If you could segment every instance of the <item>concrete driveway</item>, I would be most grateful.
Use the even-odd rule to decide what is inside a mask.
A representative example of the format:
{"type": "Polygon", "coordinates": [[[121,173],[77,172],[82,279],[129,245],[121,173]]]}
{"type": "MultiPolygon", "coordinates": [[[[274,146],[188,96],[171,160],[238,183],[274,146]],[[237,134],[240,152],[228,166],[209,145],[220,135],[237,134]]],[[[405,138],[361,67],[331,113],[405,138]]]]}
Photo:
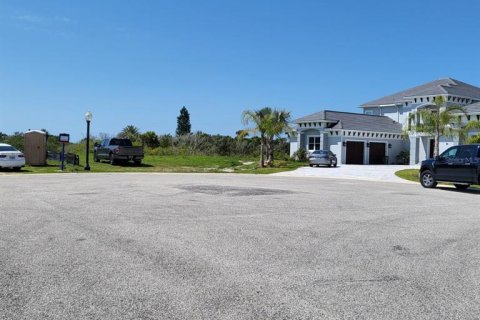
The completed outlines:
{"type": "Polygon", "coordinates": [[[336,167],[302,167],[293,171],[277,173],[273,175],[280,176],[307,177],[334,178],[335,179],[351,179],[360,180],[405,183],[413,183],[395,176],[395,172],[405,169],[419,169],[418,165],[411,166],[399,165],[349,165],[343,164],[336,167]]]}

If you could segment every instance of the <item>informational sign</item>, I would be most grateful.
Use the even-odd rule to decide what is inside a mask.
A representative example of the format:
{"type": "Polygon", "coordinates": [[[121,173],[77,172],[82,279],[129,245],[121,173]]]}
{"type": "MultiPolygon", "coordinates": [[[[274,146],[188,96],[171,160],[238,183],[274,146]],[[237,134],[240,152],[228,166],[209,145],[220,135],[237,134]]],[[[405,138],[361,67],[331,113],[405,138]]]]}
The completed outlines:
{"type": "Polygon", "coordinates": [[[60,167],[62,171],[64,170],[65,148],[65,144],[68,144],[69,142],[69,138],[70,138],[69,134],[65,133],[60,133],[59,136],[59,141],[62,145],[61,161],[61,165],[60,167]]]}
{"type": "Polygon", "coordinates": [[[59,142],[62,143],[69,143],[69,138],[70,138],[69,134],[65,133],[60,133],[59,136],[59,142]]]}

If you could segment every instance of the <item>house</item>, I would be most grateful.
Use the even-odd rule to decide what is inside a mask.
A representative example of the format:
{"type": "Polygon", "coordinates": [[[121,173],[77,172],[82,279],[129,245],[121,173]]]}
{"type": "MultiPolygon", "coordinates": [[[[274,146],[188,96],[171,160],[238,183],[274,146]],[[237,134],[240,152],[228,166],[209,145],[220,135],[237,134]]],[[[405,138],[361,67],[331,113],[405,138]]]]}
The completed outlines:
{"type": "MultiPolygon", "coordinates": [[[[410,153],[410,164],[415,164],[425,159],[433,156],[434,142],[434,136],[421,133],[410,133],[407,138],[403,133],[408,127],[410,113],[434,105],[434,99],[439,96],[443,97],[447,105],[457,105],[465,107],[466,115],[459,114],[463,123],[472,120],[480,120],[480,88],[468,84],[451,78],[437,80],[405,90],[362,104],[363,113],[350,113],[326,110],[295,120],[297,135],[291,138],[291,154],[303,147],[309,152],[320,149],[327,149],[337,154],[339,163],[350,164],[375,164],[384,163],[393,164],[398,162],[397,157],[403,149],[410,153]]],[[[458,138],[446,137],[441,137],[440,146],[440,153],[451,146],[459,143],[458,138]]]]}
{"type": "Polygon", "coordinates": [[[404,147],[404,141],[402,137],[402,125],[386,116],[381,116],[325,110],[299,119],[295,120],[297,135],[291,138],[291,155],[297,150],[303,148],[310,152],[323,149],[330,150],[337,155],[338,162],[346,164],[391,164],[396,162],[395,158],[404,147]]]}
{"type": "MultiPolygon", "coordinates": [[[[379,115],[386,116],[403,124],[404,128],[408,128],[409,114],[420,109],[434,105],[434,101],[435,97],[442,96],[447,106],[455,105],[465,107],[466,115],[460,114],[461,122],[465,123],[470,120],[479,120],[480,110],[479,106],[480,98],[480,88],[451,78],[446,78],[437,80],[418,86],[365,103],[361,105],[364,114],[379,115]]],[[[422,133],[413,133],[408,136],[405,146],[410,152],[410,164],[416,164],[427,158],[433,157],[434,145],[434,136],[422,133]]],[[[459,143],[458,138],[454,137],[440,137],[439,153],[451,146],[459,143]]],[[[416,119],[417,123],[421,119],[416,119]]]]}

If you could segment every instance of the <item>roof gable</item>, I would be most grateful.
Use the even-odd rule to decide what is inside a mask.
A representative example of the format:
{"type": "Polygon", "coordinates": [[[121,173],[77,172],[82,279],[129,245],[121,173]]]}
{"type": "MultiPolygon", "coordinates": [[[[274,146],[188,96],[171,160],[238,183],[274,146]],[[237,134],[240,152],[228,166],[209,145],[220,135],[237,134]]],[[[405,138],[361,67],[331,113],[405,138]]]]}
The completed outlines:
{"type": "Polygon", "coordinates": [[[476,103],[468,105],[464,107],[466,114],[480,114],[480,102],[478,103],[476,103]]]}

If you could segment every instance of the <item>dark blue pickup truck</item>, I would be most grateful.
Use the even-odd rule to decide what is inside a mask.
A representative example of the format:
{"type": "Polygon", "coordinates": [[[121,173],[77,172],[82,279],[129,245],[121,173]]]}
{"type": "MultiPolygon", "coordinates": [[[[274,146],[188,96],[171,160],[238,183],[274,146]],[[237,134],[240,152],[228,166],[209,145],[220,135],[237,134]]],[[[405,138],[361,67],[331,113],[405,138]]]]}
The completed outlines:
{"type": "Polygon", "coordinates": [[[144,157],[144,152],[142,147],[137,147],[133,146],[130,139],[122,138],[113,138],[109,139],[104,139],[101,144],[95,144],[94,149],[94,160],[98,162],[103,159],[109,160],[110,164],[115,164],[118,162],[122,162],[133,161],[135,165],[140,165],[142,160],[144,157]]]}
{"type": "Polygon", "coordinates": [[[470,145],[460,145],[451,147],[435,158],[422,161],[419,174],[421,185],[426,188],[434,188],[438,181],[452,182],[457,189],[466,189],[472,184],[480,184],[480,144],[472,144],[470,145]]]}

